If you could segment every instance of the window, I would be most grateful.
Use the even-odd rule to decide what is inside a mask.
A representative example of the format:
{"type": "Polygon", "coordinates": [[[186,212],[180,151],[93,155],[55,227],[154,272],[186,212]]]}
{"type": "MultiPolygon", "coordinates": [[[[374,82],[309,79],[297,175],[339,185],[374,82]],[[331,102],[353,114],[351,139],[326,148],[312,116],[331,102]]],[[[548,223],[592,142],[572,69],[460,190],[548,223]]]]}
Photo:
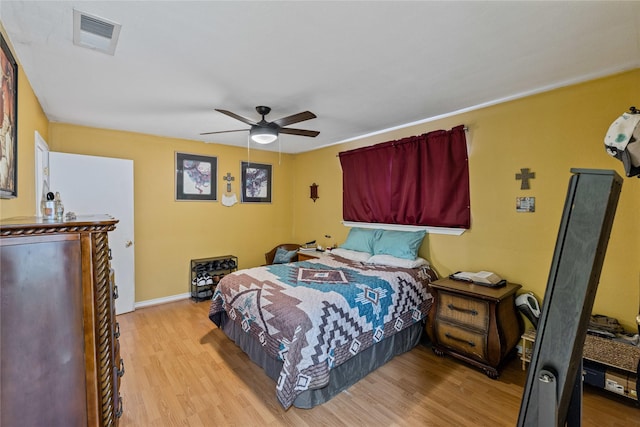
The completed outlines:
{"type": "Polygon", "coordinates": [[[464,126],[460,125],[448,131],[442,130],[339,153],[343,174],[343,217],[344,221],[422,226],[462,228],[468,229],[470,225],[470,208],[468,158],[464,126]]]}

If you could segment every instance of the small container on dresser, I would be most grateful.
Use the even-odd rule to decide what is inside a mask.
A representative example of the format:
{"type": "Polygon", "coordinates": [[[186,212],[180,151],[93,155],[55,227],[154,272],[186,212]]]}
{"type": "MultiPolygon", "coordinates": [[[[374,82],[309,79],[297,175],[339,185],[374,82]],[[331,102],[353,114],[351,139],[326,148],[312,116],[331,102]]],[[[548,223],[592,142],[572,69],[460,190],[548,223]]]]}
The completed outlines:
{"type": "Polygon", "coordinates": [[[428,316],[427,329],[435,352],[439,355],[448,354],[482,369],[490,378],[498,378],[500,365],[512,352],[519,340],[522,332],[522,320],[517,313],[515,305],[515,294],[521,285],[509,283],[502,287],[494,288],[457,281],[446,278],[431,283],[430,287],[434,295],[434,304],[428,316]]]}
{"type": "Polygon", "coordinates": [[[51,221],[36,217],[11,218],[0,220],[0,357],[0,423],[3,427],[26,426],[116,426],[123,409],[119,391],[120,379],[124,372],[124,365],[120,356],[119,327],[116,321],[114,300],[117,296],[114,273],[110,265],[108,232],[114,230],[117,220],[105,215],[79,217],[73,221],[51,221]]]}

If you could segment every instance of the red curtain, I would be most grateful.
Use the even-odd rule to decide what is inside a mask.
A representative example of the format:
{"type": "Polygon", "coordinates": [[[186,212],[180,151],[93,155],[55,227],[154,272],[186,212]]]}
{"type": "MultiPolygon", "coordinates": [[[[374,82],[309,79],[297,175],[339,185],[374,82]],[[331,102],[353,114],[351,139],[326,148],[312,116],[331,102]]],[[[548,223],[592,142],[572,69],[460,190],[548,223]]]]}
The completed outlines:
{"type": "Polygon", "coordinates": [[[464,126],[460,125],[448,131],[441,130],[345,152],[339,154],[343,172],[343,219],[349,221],[462,228],[470,228],[470,208],[468,158],[464,126]]]}

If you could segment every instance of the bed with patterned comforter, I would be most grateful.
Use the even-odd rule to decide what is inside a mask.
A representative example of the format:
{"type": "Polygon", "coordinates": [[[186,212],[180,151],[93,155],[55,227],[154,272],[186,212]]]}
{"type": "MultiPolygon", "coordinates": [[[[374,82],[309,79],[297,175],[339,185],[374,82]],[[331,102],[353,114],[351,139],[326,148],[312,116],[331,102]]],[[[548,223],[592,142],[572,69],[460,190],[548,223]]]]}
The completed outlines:
{"type": "Polygon", "coordinates": [[[216,325],[222,328],[225,322],[231,321],[262,348],[268,356],[282,363],[276,386],[277,397],[284,409],[290,407],[298,395],[306,390],[319,389],[328,385],[331,370],[371,347],[417,323],[422,324],[431,306],[432,300],[427,284],[438,276],[428,266],[412,269],[365,264],[337,256],[324,256],[320,259],[286,264],[278,264],[237,271],[224,277],[219,283],[212,299],[209,316],[216,325]]]}

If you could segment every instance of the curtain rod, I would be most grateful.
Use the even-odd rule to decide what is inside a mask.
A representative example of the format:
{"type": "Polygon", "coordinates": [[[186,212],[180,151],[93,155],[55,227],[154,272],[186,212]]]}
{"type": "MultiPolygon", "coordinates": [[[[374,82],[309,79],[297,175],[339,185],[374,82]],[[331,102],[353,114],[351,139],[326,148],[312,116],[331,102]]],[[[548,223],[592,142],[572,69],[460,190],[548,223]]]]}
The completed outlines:
{"type": "MultiPolygon", "coordinates": [[[[467,132],[469,131],[469,127],[468,126],[464,126],[463,129],[463,131],[467,132]]],[[[339,157],[339,154],[336,154],[336,157],[339,157]]],[[[366,147],[362,147],[360,148],[364,148],[366,147]]]]}

